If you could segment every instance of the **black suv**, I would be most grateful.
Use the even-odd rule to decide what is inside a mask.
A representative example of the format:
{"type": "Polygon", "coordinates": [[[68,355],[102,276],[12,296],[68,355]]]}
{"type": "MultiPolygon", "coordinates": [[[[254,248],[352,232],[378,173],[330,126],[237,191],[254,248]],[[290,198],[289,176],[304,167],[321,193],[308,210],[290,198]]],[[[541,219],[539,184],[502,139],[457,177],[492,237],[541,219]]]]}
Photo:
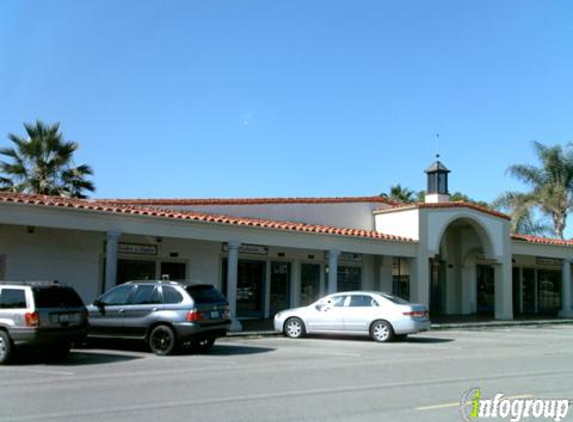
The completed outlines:
{"type": "Polygon", "coordinates": [[[52,281],[40,281],[18,282],[0,281],[0,364],[8,362],[13,355],[16,346],[30,345],[35,346],[41,345],[45,347],[46,353],[52,357],[63,358],[68,354],[72,343],[81,343],[86,336],[87,320],[87,311],[80,297],[72,287],[52,281]]]}
{"type": "Polygon", "coordinates": [[[156,355],[167,355],[173,352],[181,345],[189,345],[199,352],[208,352],[217,338],[225,336],[230,328],[228,301],[214,286],[207,284],[188,284],[171,281],[132,281],[112,288],[87,307],[89,324],[88,334],[89,338],[112,338],[137,339],[145,341],[156,355]]]}

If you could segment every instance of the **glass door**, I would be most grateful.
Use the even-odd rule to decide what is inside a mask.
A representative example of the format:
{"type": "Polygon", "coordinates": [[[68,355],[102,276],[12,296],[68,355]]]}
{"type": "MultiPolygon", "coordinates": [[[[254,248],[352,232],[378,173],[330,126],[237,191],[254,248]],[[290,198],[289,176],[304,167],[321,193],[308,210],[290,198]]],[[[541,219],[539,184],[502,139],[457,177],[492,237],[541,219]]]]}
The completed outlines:
{"type": "Polygon", "coordinates": [[[270,316],[273,317],[278,312],[282,310],[290,308],[290,288],[291,264],[286,262],[272,262],[271,265],[270,292],[270,316]]]}
{"type": "Polygon", "coordinates": [[[477,265],[477,309],[478,313],[493,314],[495,309],[494,270],[493,266],[483,265],[477,265]]]}
{"type": "Polygon", "coordinates": [[[433,315],[439,315],[443,314],[444,310],[445,282],[445,263],[443,260],[435,259],[430,259],[430,313],[433,315]]]}

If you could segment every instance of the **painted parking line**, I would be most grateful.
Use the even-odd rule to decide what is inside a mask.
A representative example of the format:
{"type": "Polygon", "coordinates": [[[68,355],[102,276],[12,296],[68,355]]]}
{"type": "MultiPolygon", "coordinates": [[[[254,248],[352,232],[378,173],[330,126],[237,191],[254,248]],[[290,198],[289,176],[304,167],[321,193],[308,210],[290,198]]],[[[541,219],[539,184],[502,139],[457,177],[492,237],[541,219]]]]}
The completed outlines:
{"type": "MultiPolygon", "coordinates": [[[[458,407],[462,404],[458,401],[459,402],[446,403],[426,406],[414,408],[418,411],[436,410],[448,408],[453,408],[458,407]]],[[[523,394],[525,395],[520,395],[505,397],[504,398],[509,400],[533,398],[534,396],[530,394],[523,394]]],[[[472,404],[471,402],[468,402],[464,405],[468,406],[472,404]]]]}

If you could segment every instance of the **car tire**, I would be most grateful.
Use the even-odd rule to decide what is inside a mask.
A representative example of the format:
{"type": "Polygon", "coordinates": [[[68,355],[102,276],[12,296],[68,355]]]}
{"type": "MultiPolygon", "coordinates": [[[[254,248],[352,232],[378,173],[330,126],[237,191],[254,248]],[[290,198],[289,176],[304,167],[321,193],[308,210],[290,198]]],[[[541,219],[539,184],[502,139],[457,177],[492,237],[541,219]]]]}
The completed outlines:
{"type": "Polygon", "coordinates": [[[391,324],[386,321],[382,320],[377,320],[372,323],[370,329],[370,335],[373,340],[379,342],[387,342],[391,341],[394,337],[394,332],[391,324]]]}
{"type": "Polygon", "coordinates": [[[5,364],[9,362],[11,358],[13,350],[13,344],[11,339],[7,332],[0,330],[0,365],[5,364]]]}
{"type": "Polygon", "coordinates": [[[194,340],[191,344],[192,350],[196,352],[201,354],[210,352],[214,344],[216,339],[214,338],[201,338],[203,339],[198,339],[194,340]]]}
{"type": "Polygon", "coordinates": [[[177,346],[177,339],[174,330],[170,326],[163,324],[154,327],[151,331],[149,335],[148,343],[150,348],[153,353],[159,356],[163,356],[168,355],[174,352],[177,346]]]}
{"type": "Polygon", "coordinates": [[[285,321],[284,328],[284,333],[287,337],[292,338],[302,338],[305,334],[305,329],[303,321],[299,318],[295,317],[291,317],[285,321]]]}

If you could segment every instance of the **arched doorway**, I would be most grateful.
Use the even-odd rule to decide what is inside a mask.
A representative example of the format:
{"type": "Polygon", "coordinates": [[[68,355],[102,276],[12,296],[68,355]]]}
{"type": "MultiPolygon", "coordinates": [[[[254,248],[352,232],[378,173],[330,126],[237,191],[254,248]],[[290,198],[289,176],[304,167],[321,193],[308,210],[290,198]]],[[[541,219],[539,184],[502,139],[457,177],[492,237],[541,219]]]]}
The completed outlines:
{"type": "Polygon", "coordinates": [[[434,315],[467,315],[479,313],[493,314],[495,307],[495,293],[494,284],[495,274],[491,240],[487,232],[479,222],[469,217],[460,217],[448,223],[442,231],[437,254],[430,258],[430,312],[434,315]]]}

